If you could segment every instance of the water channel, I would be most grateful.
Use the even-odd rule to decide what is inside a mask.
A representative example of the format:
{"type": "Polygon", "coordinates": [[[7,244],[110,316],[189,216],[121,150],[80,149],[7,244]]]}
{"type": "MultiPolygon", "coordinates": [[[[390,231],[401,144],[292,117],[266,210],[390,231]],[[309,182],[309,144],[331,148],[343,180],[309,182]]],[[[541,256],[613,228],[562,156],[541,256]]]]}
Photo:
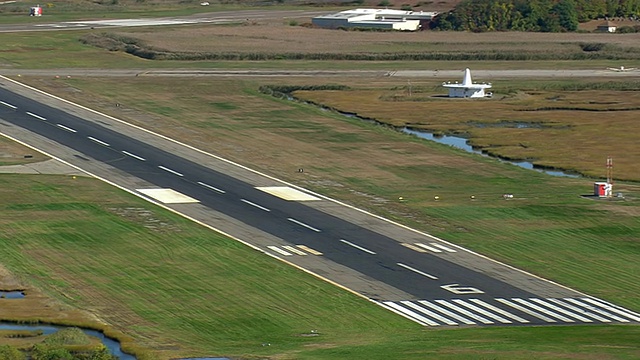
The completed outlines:
{"type": "MultiPolygon", "coordinates": [[[[452,146],[469,152],[479,154],[483,156],[490,156],[481,151],[470,146],[465,138],[447,135],[437,136],[432,133],[420,130],[405,127],[400,130],[405,133],[417,136],[421,138],[452,146]]],[[[528,169],[533,170],[555,176],[570,177],[576,178],[581,176],[556,170],[550,170],[536,167],[534,164],[528,161],[513,161],[500,159],[498,160],[506,162],[528,169]]]]}
{"type": "MultiPolygon", "coordinates": [[[[111,354],[122,360],[136,360],[135,356],[123,352],[119,342],[106,336],[100,331],[86,329],[80,328],[86,334],[98,338],[107,348],[111,354]]],[[[49,335],[67,327],[61,326],[37,324],[33,325],[9,323],[5,322],[0,322],[0,330],[16,330],[41,331],[45,335],[49,335]]]]}
{"type": "MultiPolygon", "coordinates": [[[[414,135],[424,139],[451,146],[469,152],[496,159],[505,162],[513,164],[523,168],[540,172],[550,175],[563,177],[580,178],[578,174],[564,172],[559,170],[553,170],[537,167],[531,162],[525,160],[519,161],[513,161],[500,158],[490,155],[470,146],[466,138],[448,135],[435,135],[431,132],[423,130],[407,127],[394,127],[395,129],[404,133],[414,135]]],[[[321,106],[321,109],[328,111],[335,111],[340,114],[350,118],[354,118],[360,120],[371,123],[389,126],[374,119],[360,117],[356,114],[337,110],[321,106]]],[[[507,125],[517,128],[524,128],[531,127],[536,128],[542,126],[537,124],[530,124],[515,122],[507,125]]],[[[298,100],[290,96],[289,100],[298,100]]],[[[474,124],[477,126],[481,126],[481,124],[474,124]]]]}

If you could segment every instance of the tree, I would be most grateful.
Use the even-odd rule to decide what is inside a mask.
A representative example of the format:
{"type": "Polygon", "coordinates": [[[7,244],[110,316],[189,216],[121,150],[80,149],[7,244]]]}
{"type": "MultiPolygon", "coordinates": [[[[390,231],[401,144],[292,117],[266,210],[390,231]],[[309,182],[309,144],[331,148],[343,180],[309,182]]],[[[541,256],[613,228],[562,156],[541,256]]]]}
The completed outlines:
{"type": "Polygon", "coordinates": [[[32,360],[74,360],[73,355],[66,349],[62,347],[57,347],[51,346],[44,344],[35,344],[31,349],[30,355],[32,360]]]}
{"type": "Polygon", "coordinates": [[[577,30],[579,24],[578,19],[578,14],[574,0],[562,0],[553,7],[552,12],[554,14],[557,16],[560,27],[567,31],[573,31],[577,30]]]}

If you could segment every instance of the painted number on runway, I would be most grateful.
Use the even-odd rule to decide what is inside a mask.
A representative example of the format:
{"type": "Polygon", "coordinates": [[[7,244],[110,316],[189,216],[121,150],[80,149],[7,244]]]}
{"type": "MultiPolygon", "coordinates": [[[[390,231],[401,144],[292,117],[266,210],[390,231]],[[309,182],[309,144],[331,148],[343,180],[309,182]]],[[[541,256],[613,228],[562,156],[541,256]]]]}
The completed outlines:
{"type": "Polygon", "coordinates": [[[459,284],[450,284],[448,285],[444,285],[440,287],[455,294],[461,295],[470,294],[480,294],[485,293],[481,290],[473,287],[464,286],[460,286],[459,284]]]}

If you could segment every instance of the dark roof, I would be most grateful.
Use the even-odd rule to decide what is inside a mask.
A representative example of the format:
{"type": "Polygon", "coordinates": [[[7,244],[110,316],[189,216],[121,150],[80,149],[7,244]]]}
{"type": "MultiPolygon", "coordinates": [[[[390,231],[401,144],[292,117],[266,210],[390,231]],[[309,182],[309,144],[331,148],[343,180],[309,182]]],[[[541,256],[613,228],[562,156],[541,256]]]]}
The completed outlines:
{"type": "Polygon", "coordinates": [[[597,25],[599,27],[615,27],[619,26],[615,23],[610,21],[605,21],[597,25]]]}

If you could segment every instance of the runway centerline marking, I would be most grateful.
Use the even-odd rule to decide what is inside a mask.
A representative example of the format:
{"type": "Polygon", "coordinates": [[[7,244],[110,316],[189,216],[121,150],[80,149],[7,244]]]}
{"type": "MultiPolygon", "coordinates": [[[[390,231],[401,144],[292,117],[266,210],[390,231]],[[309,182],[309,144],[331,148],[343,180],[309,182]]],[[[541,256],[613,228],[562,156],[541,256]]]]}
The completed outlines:
{"type": "Polygon", "coordinates": [[[35,118],[43,121],[47,121],[47,119],[43,117],[36,114],[29,112],[27,112],[25,113],[35,118]]]}
{"type": "Polygon", "coordinates": [[[364,252],[365,252],[375,256],[376,252],[370,250],[355,244],[346,240],[342,239],[340,239],[340,241],[346,244],[364,252]]]}
{"type": "Polygon", "coordinates": [[[262,206],[245,199],[241,199],[239,200],[247,204],[262,210],[265,211],[270,212],[271,210],[262,206]]]}
{"type": "Polygon", "coordinates": [[[17,110],[17,106],[15,106],[6,102],[2,101],[0,101],[0,105],[1,104],[5,106],[15,110],[16,108],[17,110]]]}
{"type": "Polygon", "coordinates": [[[134,158],[141,161],[146,161],[146,159],[131,153],[123,150],[122,153],[126,155],[134,158]]]}
{"type": "Polygon", "coordinates": [[[202,182],[196,182],[200,185],[207,188],[220,193],[224,194],[225,192],[225,191],[210,185],[202,182]]]}
{"type": "Polygon", "coordinates": [[[163,170],[171,173],[178,176],[182,177],[184,176],[183,174],[169,168],[165,167],[161,165],[160,165],[157,167],[163,170]]]}
{"type": "Polygon", "coordinates": [[[88,135],[88,139],[104,146],[109,147],[110,145],[110,144],[93,137],[89,136],[88,135]]]}
{"type": "Polygon", "coordinates": [[[321,230],[313,227],[309,225],[295,219],[291,218],[287,218],[287,220],[297,224],[313,231],[317,232],[321,232],[321,230]]]}
{"type": "Polygon", "coordinates": [[[78,131],[76,130],[71,128],[64,125],[58,123],[58,124],[55,125],[59,127],[62,129],[72,133],[76,133],[78,131]]]}
{"type": "Polygon", "coordinates": [[[397,265],[406,269],[414,272],[421,275],[431,279],[433,280],[437,280],[439,278],[435,276],[434,276],[416,269],[412,267],[401,263],[397,263],[397,265]]]}

